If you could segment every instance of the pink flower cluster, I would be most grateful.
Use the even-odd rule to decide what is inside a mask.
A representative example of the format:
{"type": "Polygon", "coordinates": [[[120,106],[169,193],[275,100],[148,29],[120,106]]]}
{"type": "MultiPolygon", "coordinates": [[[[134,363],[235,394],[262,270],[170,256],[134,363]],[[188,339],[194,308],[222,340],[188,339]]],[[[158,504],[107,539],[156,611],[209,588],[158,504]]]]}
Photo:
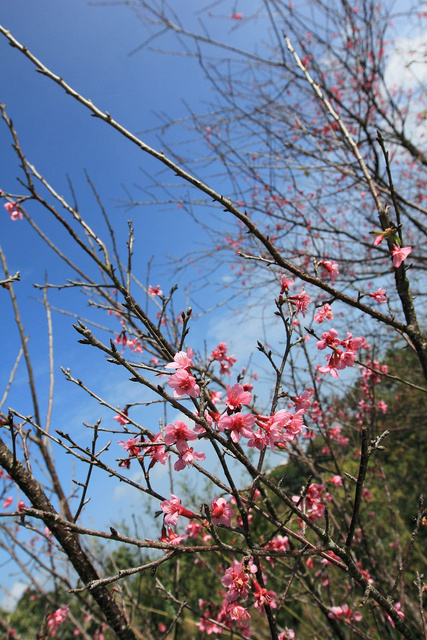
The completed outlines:
{"type": "Polygon", "coordinates": [[[23,219],[23,215],[21,211],[17,202],[8,202],[4,204],[4,207],[9,214],[11,220],[14,221],[21,220],[23,219]]]}
{"type": "Polygon", "coordinates": [[[134,353],[143,353],[143,350],[140,341],[136,338],[131,339],[127,337],[126,332],[122,331],[116,338],[114,341],[116,345],[121,345],[124,347],[130,348],[134,353]]]}
{"type": "Polygon", "coordinates": [[[188,441],[193,441],[198,439],[197,433],[189,429],[185,423],[181,421],[177,421],[173,424],[169,424],[165,427],[164,434],[164,441],[166,445],[176,445],[179,452],[179,457],[174,465],[174,469],[177,471],[184,469],[187,465],[192,466],[194,460],[203,461],[206,457],[204,453],[200,452],[194,452],[193,448],[188,446],[188,441]]]}
{"type": "Polygon", "coordinates": [[[126,442],[120,441],[117,443],[121,446],[128,452],[129,458],[121,462],[120,466],[129,469],[131,460],[133,458],[139,458],[141,455],[150,457],[151,459],[148,469],[150,470],[157,461],[164,465],[169,456],[163,445],[163,437],[160,432],[153,436],[148,436],[149,441],[153,444],[145,444],[145,436],[138,436],[134,438],[129,438],[126,442]]]}
{"type": "Polygon", "coordinates": [[[327,365],[323,367],[318,366],[317,369],[322,374],[330,373],[333,377],[338,378],[338,370],[354,366],[357,355],[359,349],[366,346],[364,338],[357,337],[353,338],[352,334],[347,331],[347,339],[341,341],[338,337],[338,333],[333,327],[330,331],[322,333],[322,339],[316,343],[317,349],[322,350],[328,347],[334,350],[327,357],[327,365]]]}
{"type": "Polygon", "coordinates": [[[330,612],[328,615],[329,618],[335,618],[344,620],[348,622],[358,622],[362,620],[362,616],[358,611],[354,612],[349,608],[347,604],[340,606],[335,606],[331,607],[330,612]]]}
{"type": "Polygon", "coordinates": [[[170,369],[176,369],[176,373],[171,376],[168,381],[168,386],[174,389],[174,397],[179,398],[183,396],[188,395],[193,398],[197,398],[200,393],[200,388],[195,379],[191,374],[190,367],[193,366],[192,358],[194,354],[191,348],[186,353],[182,351],[175,354],[173,362],[167,364],[165,368],[170,369]]]}
{"type": "Polygon", "coordinates": [[[69,611],[68,605],[66,605],[57,609],[54,613],[48,614],[47,619],[47,626],[49,633],[49,637],[54,637],[60,625],[67,619],[69,611]]]}
{"type": "Polygon", "coordinates": [[[314,319],[317,323],[321,324],[322,323],[326,320],[330,320],[334,319],[334,316],[331,305],[327,303],[318,309],[317,313],[314,315],[314,319]]]}
{"type": "Polygon", "coordinates": [[[211,354],[210,359],[214,361],[218,361],[220,364],[220,376],[225,374],[230,375],[232,366],[236,363],[236,359],[232,356],[227,356],[227,344],[223,342],[220,342],[217,347],[213,350],[211,354]]]}
{"type": "Polygon", "coordinates": [[[317,484],[311,484],[308,489],[305,497],[302,502],[301,496],[293,496],[292,499],[295,503],[300,503],[300,508],[302,511],[302,503],[304,500],[305,512],[310,518],[310,519],[314,521],[324,516],[325,506],[324,501],[330,502],[331,498],[330,494],[326,493],[323,497],[324,488],[323,485],[317,484]]]}

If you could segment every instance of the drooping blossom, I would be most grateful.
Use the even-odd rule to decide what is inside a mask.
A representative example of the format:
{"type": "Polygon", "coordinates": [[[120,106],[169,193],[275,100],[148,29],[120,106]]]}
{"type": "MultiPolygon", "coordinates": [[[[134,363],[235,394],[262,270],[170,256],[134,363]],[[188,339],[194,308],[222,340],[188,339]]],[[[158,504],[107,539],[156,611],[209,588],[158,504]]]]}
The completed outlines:
{"type": "Polygon", "coordinates": [[[177,535],[169,525],[167,528],[163,524],[160,540],[162,542],[167,542],[173,545],[178,545],[184,540],[188,538],[188,534],[177,535]]]}
{"type": "Polygon", "coordinates": [[[289,296],[289,300],[295,307],[297,315],[300,311],[302,313],[303,317],[305,317],[308,307],[311,302],[310,296],[308,295],[303,287],[297,295],[293,296],[289,296]]]}
{"type": "Polygon", "coordinates": [[[193,447],[187,448],[181,452],[178,459],[174,464],[174,468],[177,472],[183,469],[187,466],[192,466],[194,460],[199,461],[203,461],[206,457],[205,453],[201,452],[195,452],[193,447]]]}
{"type": "Polygon", "coordinates": [[[194,513],[187,509],[183,507],[180,499],[175,495],[171,493],[171,500],[164,500],[160,505],[162,511],[166,514],[164,517],[164,521],[166,525],[175,526],[177,525],[179,515],[183,515],[185,517],[190,519],[199,517],[194,513]]]}
{"type": "Polygon", "coordinates": [[[158,285],[155,287],[154,287],[150,285],[148,288],[148,294],[154,297],[157,296],[161,296],[163,293],[161,289],[160,290],[160,285],[158,285]]]}
{"type": "Polygon", "coordinates": [[[6,498],[5,499],[3,503],[3,509],[8,509],[6,508],[10,507],[13,502],[13,497],[10,496],[6,498]]]}
{"type": "Polygon", "coordinates": [[[386,291],[385,289],[381,288],[375,292],[369,293],[369,296],[375,299],[378,304],[383,304],[381,303],[387,302],[386,291]]]}
{"type": "Polygon", "coordinates": [[[212,352],[210,358],[212,360],[218,361],[220,364],[220,376],[225,374],[230,375],[232,366],[236,363],[236,359],[232,356],[227,355],[227,344],[221,341],[216,348],[212,352]]]}
{"type": "Polygon", "coordinates": [[[14,202],[8,202],[4,204],[4,207],[9,214],[11,220],[14,221],[21,220],[23,219],[23,215],[19,207],[18,203],[14,202]]]}
{"type": "Polygon", "coordinates": [[[292,629],[287,628],[286,630],[279,634],[278,639],[279,640],[295,640],[296,638],[294,630],[292,629]]]}
{"type": "Polygon", "coordinates": [[[171,376],[168,381],[168,386],[174,389],[174,397],[177,398],[187,395],[193,398],[199,397],[200,388],[195,379],[187,370],[181,368],[176,371],[176,373],[171,376]]]}
{"type": "Polygon", "coordinates": [[[221,498],[211,500],[211,505],[210,514],[214,525],[222,524],[226,526],[226,527],[230,527],[231,521],[231,517],[233,517],[235,512],[229,505],[224,497],[219,497],[221,498]]]}
{"type": "Polygon", "coordinates": [[[330,320],[334,319],[334,315],[330,304],[326,303],[326,304],[319,308],[317,312],[314,316],[314,320],[318,323],[320,324],[324,322],[326,320],[330,320]]]}
{"type": "Polygon", "coordinates": [[[187,352],[181,351],[175,354],[173,361],[165,365],[165,369],[189,369],[193,364],[192,359],[194,355],[193,349],[189,348],[187,352]]]}
{"type": "Polygon", "coordinates": [[[252,399],[252,394],[241,385],[239,384],[234,384],[233,386],[227,385],[226,392],[226,397],[225,402],[228,408],[232,411],[241,409],[243,405],[249,405],[252,399]]]}
{"type": "Polygon", "coordinates": [[[322,278],[330,278],[333,284],[334,283],[339,273],[338,267],[337,263],[331,260],[323,260],[318,263],[321,270],[321,274],[320,274],[322,278]]]}
{"type": "Polygon", "coordinates": [[[393,257],[393,267],[398,268],[407,257],[411,253],[412,249],[411,247],[398,247],[397,245],[393,245],[392,255],[393,257]]]}

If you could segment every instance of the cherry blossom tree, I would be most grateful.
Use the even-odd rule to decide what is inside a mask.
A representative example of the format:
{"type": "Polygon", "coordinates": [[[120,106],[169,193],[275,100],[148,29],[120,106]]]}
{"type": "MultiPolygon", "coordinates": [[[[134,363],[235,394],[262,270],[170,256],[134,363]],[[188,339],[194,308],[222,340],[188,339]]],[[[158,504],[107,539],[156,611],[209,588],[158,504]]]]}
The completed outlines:
{"type": "MultiPolygon", "coordinates": [[[[99,396],[89,380],[77,378],[64,366],[65,379],[111,412],[110,423],[84,424],[90,440],[78,437],[64,419],[60,428],[50,423],[53,383],[49,391],[47,419],[42,416],[39,387],[17,299],[20,274],[9,274],[6,251],[1,250],[3,296],[10,296],[21,348],[5,397],[23,357],[28,375],[32,407],[30,414],[16,405],[1,414],[0,451],[3,547],[29,580],[32,594],[47,605],[38,637],[64,637],[60,630],[83,638],[204,637],[212,634],[248,638],[427,638],[421,541],[427,517],[422,496],[408,489],[404,497],[410,520],[401,517],[390,489],[388,454],[403,443],[387,428],[410,394],[426,398],[427,344],[423,328],[423,271],[425,267],[425,166],[423,87],[417,84],[418,49],[414,53],[414,86],[392,85],[388,73],[399,45],[389,38],[392,9],[367,0],[360,6],[319,1],[298,5],[272,0],[251,4],[251,14],[227,9],[225,1],[205,6],[200,33],[185,28],[167,2],[136,2],[131,7],[151,31],[150,42],[168,32],[202,65],[216,94],[208,114],[190,113],[187,125],[204,137],[210,156],[203,176],[192,171],[191,161],[173,154],[166,140],[162,152],[150,146],[76,90],[1,26],[0,32],[35,68],[101,121],[186,183],[189,196],[178,193],[169,200],[191,214],[194,202],[206,197],[229,222],[199,224],[211,246],[203,255],[206,279],[213,278],[211,258],[229,260],[235,274],[231,286],[251,294],[252,304],[272,309],[271,337],[258,342],[263,374],[246,362],[238,361],[229,346],[232,334],[206,347],[191,340],[192,308],[175,313],[175,284],[142,284],[132,269],[136,239],[131,225],[123,248],[93,186],[108,233],[101,237],[73,201],[69,202],[29,160],[4,104],[1,111],[21,167],[19,195],[3,184],[4,214],[39,237],[75,275],[61,286],[80,291],[103,320],[95,322],[74,311],[79,348],[101,355],[106,377],[114,364],[135,384],[150,398],[143,403],[99,396]],[[148,537],[113,523],[104,531],[89,524],[93,473],[102,473],[106,485],[127,484],[149,500],[155,534],[148,537]],[[210,34],[221,15],[235,34],[255,24],[271,44],[251,43],[244,49],[210,34]],[[197,502],[190,491],[177,488],[184,473],[193,485],[206,482],[210,497],[197,502]],[[37,215],[38,208],[65,231],[67,241],[62,248],[37,215]],[[59,459],[64,452],[75,461],[74,489],[69,493],[59,459]],[[208,174],[219,165],[234,193],[224,197],[208,174]],[[168,468],[171,491],[166,491],[156,471],[168,468]],[[390,344],[403,362],[384,362],[390,344]],[[151,406],[160,408],[154,425],[144,416],[151,406]],[[83,252],[85,258],[76,263],[70,244],[83,252]],[[41,575],[49,576],[50,588],[43,588],[41,575]]],[[[415,24],[427,17],[419,4],[394,17],[398,24],[415,24]]],[[[405,460],[412,460],[422,440],[408,415],[412,433],[405,441],[405,460]]],[[[54,284],[40,285],[50,336],[52,329],[49,293],[54,284]]],[[[17,637],[4,615],[0,623],[8,637],[17,637]]],[[[247,307],[235,304],[243,326],[247,307]]],[[[125,203],[137,213],[137,201],[125,203]]]]}

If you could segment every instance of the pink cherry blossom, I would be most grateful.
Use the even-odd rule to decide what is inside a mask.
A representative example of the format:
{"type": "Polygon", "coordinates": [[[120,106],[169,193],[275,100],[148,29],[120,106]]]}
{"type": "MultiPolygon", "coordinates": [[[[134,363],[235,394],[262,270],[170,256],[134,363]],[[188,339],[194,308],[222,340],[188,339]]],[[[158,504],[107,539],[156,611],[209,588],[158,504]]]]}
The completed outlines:
{"type": "Polygon", "coordinates": [[[148,294],[154,297],[157,296],[161,296],[163,293],[161,289],[160,290],[160,285],[158,285],[155,287],[154,287],[150,285],[148,288],[148,294]]]}
{"type": "Polygon", "coordinates": [[[329,346],[330,347],[337,347],[341,342],[338,338],[338,333],[336,329],[332,328],[327,332],[322,333],[322,339],[316,343],[316,347],[318,350],[322,350],[329,346]]]}
{"type": "Polygon", "coordinates": [[[175,495],[171,493],[171,500],[164,500],[160,505],[161,509],[165,514],[164,521],[166,525],[174,526],[177,524],[179,515],[182,515],[190,519],[199,517],[197,515],[183,507],[180,499],[175,495]]]}
{"type": "Polygon", "coordinates": [[[220,392],[211,391],[210,390],[209,395],[211,401],[214,405],[219,403],[221,401],[222,393],[220,392]]]}
{"type": "Polygon", "coordinates": [[[393,267],[398,268],[407,257],[411,253],[412,249],[411,247],[398,247],[397,245],[393,245],[392,255],[393,257],[393,267]]]}
{"type": "MultiPolygon", "coordinates": [[[[399,602],[397,602],[394,606],[396,612],[399,617],[404,618],[405,616],[405,614],[400,610],[401,608],[401,603],[399,602]]],[[[395,624],[391,617],[387,614],[386,613],[386,617],[394,629],[395,628],[395,624]]]]}
{"type": "Polygon", "coordinates": [[[234,386],[227,385],[226,392],[226,397],[225,402],[227,406],[230,410],[240,410],[243,405],[249,405],[252,399],[252,396],[250,392],[246,390],[243,386],[239,384],[232,385],[234,386]]]}
{"type": "Polygon", "coordinates": [[[8,202],[4,204],[4,207],[9,214],[12,221],[22,220],[23,219],[23,215],[21,211],[20,210],[18,203],[14,202],[8,202]]]}
{"type": "Polygon", "coordinates": [[[163,437],[162,433],[158,432],[154,437],[150,436],[149,437],[154,446],[150,446],[144,449],[144,456],[150,456],[151,460],[149,468],[152,468],[157,461],[164,465],[169,457],[169,453],[166,451],[164,446],[158,445],[155,443],[163,441],[163,437]]]}
{"type": "Polygon", "coordinates": [[[233,12],[235,13],[230,14],[230,18],[234,20],[238,21],[243,19],[243,13],[237,13],[233,12]]]}
{"type": "Polygon", "coordinates": [[[169,525],[167,529],[163,524],[160,541],[163,542],[168,542],[169,544],[176,545],[180,544],[184,540],[188,538],[188,534],[183,534],[179,535],[174,532],[169,525]]]}
{"type": "Polygon", "coordinates": [[[358,612],[352,612],[348,606],[349,605],[345,604],[341,606],[334,606],[330,608],[330,612],[327,617],[334,618],[343,619],[347,621],[351,621],[358,622],[362,619],[362,615],[358,612]]]}
{"type": "Polygon", "coordinates": [[[234,511],[228,504],[225,498],[221,497],[220,498],[211,500],[211,508],[210,512],[213,524],[215,525],[222,524],[230,528],[231,521],[231,517],[234,516],[234,511]]]}
{"type": "Polygon", "coordinates": [[[283,274],[280,279],[281,283],[281,288],[280,293],[281,295],[286,292],[287,293],[290,287],[294,284],[294,280],[290,278],[285,274],[283,274]]]}
{"type": "Polygon", "coordinates": [[[174,389],[174,397],[177,398],[187,395],[193,398],[198,397],[200,392],[200,388],[197,384],[195,378],[185,369],[178,369],[176,373],[169,378],[168,383],[169,386],[174,389]]]}
{"type": "Polygon", "coordinates": [[[177,472],[183,469],[187,466],[192,466],[194,461],[194,460],[199,461],[203,461],[206,457],[205,453],[201,452],[195,452],[193,448],[187,448],[181,452],[178,459],[174,464],[174,468],[177,472]]]}
{"type": "MultiPolygon", "coordinates": [[[[113,419],[119,423],[119,424],[124,425],[128,424],[129,422],[125,417],[119,414],[117,414],[113,419]]],[[[123,413],[125,413],[124,411],[123,413]]]]}
{"type": "Polygon", "coordinates": [[[48,614],[47,619],[47,625],[49,632],[50,637],[54,637],[59,626],[67,619],[69,611],[68,605],[64,605],[66,606],[61,607],[52,613],[48,614]]]}
{"type": "Polygon", "coordinates": [[[229,430],[231,438],[235,443],[239,442],[241,436],[246,438],[250,438],[253,436],[253,432],[251,428],[255,423],[255,416],[251,414],[246,414],[238,413],[231,416],[225,415],[220,418],[218,422],[218,428],[220,431],[229,430]]]}
{"type": "Polygon", "coordinates": [[[311,302],[310,296],[308,295],[303,287],[297,295],[289,297],[289,301],[295,306],[297,315],[300,311],[302,313],[303,317],[305,317],[308,307],[311,302]]]}
{"type": "Polygon", "coordinates": [[[164,430],[164,441],[166,445],[171,445],[176,444],[178,450],[181,454],[188,448],[187,441],[192,441],[197,440],[197,433],[189,429],[185,423],[181,421],[177,421],[173,424],[168,424],[164,430]]]}
{"type": "Polygon", "coordinates": [[[330,278],[333,284],[339,273],[338,266],[336,262],[329,260],[323,260],[318,263],[321,269],[321,274],[320,274],[322,278],[330,278]]]}
{"type": "Polygon", "coordinates": [[[235,561],[232,566],[227,569],[221,581],[222,585],[229,590],[225,598],[231,603],[240,598],[244,601],[248,595],[248,589],[250,585],[250,575],[257,572],[257,567],[251,562],[247,565],[235,561]]]}
{"type": "Polygon", "coordinates": [[[268,605],[272,608],[276,608],[277,605],[274,599],[277,595],[274,591],[268,590],[260,585],[254,578],[253,581],[255,601],[254,606],[258,609],[263,609],[264,605],[268,605]]]}
{"type": "Polygon", "coordinates": [[[343,485],[342,478],[340,475],[335,475],[329,479],[329,482],[333,483],[336,487],[340,487],[343,485]]]}
{"type": "Polygon", "coordinates": [[[227,609],[227,613],[232,620],[237,621],[247,620],[252,619],[248,611],[244,606],[238,605],[234,603],[230,603],[227,609]]]}
{"type": "Polygon", "coordinates": [[[6,508],[10,507],[13,502],[13,497],[10,496],[6,498],[5,499],[3,503],[3,509],[8,509],[6,508]]]}
{"type": "Polygon", "coordinates": [[[386,291],[385,289],[381,288],[375,292],[369,293],[369,296],[373,298],[380,304],[384,303],[382,302],[387,302],[386,291]]]}
{"type": "Polygon", "coordinates": [[[325,305],[319,308],[317,312],[314,316],[314,320],[320,324],[324,322],[326,320],[330,320],[334,319],[334,315],[330,304],[325,304],[325,305]]]}
{"type": "Polygon", "coordinates": [[[174,361],[167,364],[164,368],[171,369],[189,369],[193,364],[192,360],[194,353],[190,347],[187,352],[181,351],[174,355],[174,361]]]}

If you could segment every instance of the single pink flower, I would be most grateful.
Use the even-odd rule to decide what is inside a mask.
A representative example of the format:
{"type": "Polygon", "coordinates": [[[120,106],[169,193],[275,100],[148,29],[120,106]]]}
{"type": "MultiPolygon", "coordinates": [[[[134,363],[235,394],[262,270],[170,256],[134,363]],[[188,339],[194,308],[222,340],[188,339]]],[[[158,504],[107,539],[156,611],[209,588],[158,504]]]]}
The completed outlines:
{"type": "Polygon", "coordinates": [[[171,445],[175,444],[181,454],[188,448],[187,442],[197,440],[197,433],[189,429],[185,423],[181,421],[177,421],[173,424],[169,424],[165,427],[164,434],[164,441],[166,445],[171,445]]]}
{"type": "Polygon", "coordinates": [[[375,292],[369,293],[369,296],[373,298],[380,304],[384,303],[382,302],[387,302],[386,291],[385,289],[381,288],[375,292]]]}
{"type": "Polygon", "coordinates": [[[310,295],[308,295],[303,287],[297,295],[289,297],[289,301],[295,306],[297,315],[300,311],[302,313],[303,317],[305,317],[308,307],[311,301],[310,295]]]}
{"type": "Polygon", "coordinates": [[[164,500],[160,505],[161,509],[165,514],[164,521],[166,525],[174,526],[177,524],[179,515],[183,515],[185,517],[190,519],[199,517],[197,515],[182,506],[181,500],[175,495],[171,493],[171,500],[164,500]]]}
{"type": "Polygon", "coordinates": [[[200,392],[200,388],[197,384],[195,378],[185,369],[178,369],[176,373],[169,378],[168,383],[169,386],[174,389],[174,397],[177,398],[187,395],[193,398],[198,397],[200,392]]]}
{"type": "Polygon", "coordinates": [[[174,464],[174,468],[177,472],[183,469],[187,466],[192,466],[194,461],[194,460],[199,461],[203,461],[206,457],[205,453],[201,452],[195,452],[193,447],[187,448],[181,452],[178,459],[174,464]]]}
{"type": "Polygon", "coordinates": [[[211,500],[211,508],[210,512],[212,519],[214,525],[222,524],[229,527],[231,523],[231,517],[234,516],[234,511],[228,504],[225,498],[221,497],[220,498],[211,500]]]}
{"type": "Polygon", "coordinates": [[[333,284],[339,273],[338,266],[336,262],[329,260],[323,260],[318,263],[321,269],[321,274],[320,274],[322,278],[330,278],[333,284]]]}
{"type": "Polygon", "coordinates": [[[281,283],[281,287],[280,294],[287,293],[290,287],[294,284],[294,280],[290,278],[285,274],[283,274],[280,279],[281,283]]]}
{"type": "Polygon", "coordinates": [[[329,482],[333,483],[336,487],[340,487],[343,485],[342,478],[340,475],[335,475],[329,479],[329,482]]]}
{"type": "Polygon", "coordinates": [[[227,385],[226,392],[226,398],[225,402],[227,406],[230,410],[240,410],[242,405],[249,405],[252,399],[252,396],[250,392],[245,390],[243,386],[239,384],[232,385],[234,386],[227,385]]]}
{"type": "Polygon", "coordinates": [[[397,245],[393,245],[392,255],[393,257],[393,267],[398,268],[407,257],[411,253],[412,249],[411,247],[398,247],[397,245]]]}
{"type": "Polygon", "coordinates": [[[3,503],[3,509],[8,509],[6,508],[10,507],[13,502],[13,497],[10,496],[6,498],[3,503]]]}
{"type": "Polygon", "coordinates": [[[194,353],[190,347],[187,352],[181,351],[175,354],[174,361],[167,364],[164,368],[171,369],[189,369],[193,364],[192,360],[194,353]]]}
{"type": "Polygon", "coordinates": [[[155,287],[154,287],[150,285],[148,288],[148,294],[154,297],[157,296],[161,296],[163,293],[161,289],[160,290],[160,285],[158,285],[155,287]]]}

